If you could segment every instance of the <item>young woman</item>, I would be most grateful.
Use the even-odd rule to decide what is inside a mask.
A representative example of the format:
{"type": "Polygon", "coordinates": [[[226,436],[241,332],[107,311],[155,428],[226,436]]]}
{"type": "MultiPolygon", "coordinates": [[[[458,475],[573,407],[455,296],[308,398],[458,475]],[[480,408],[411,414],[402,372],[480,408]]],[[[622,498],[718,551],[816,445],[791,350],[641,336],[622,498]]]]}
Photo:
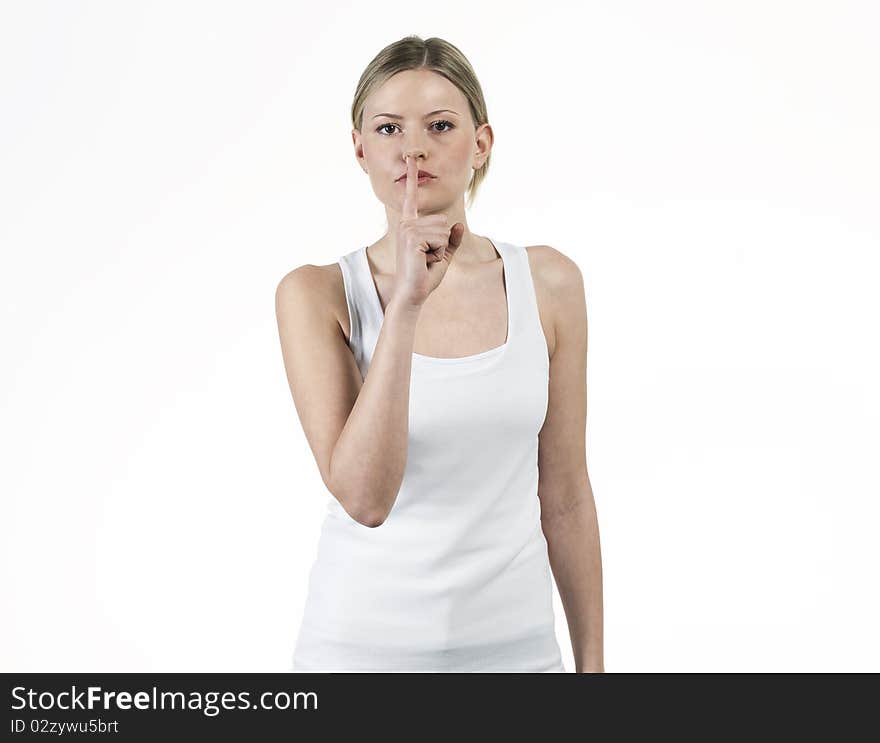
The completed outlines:
{"type": "Polygon", "coordinates": [[[383,49],[362,74],[352,107],[354,152],[387,214],[388,229],[380,239],[325,266],[304,265],[283,276],[276,290],[276,310],[285,368],[298,415],[330,495],[291,670],[311,672],[471,671],[550,672],[565,670],[554,629],[551,569],[566,612],[577,672],[604,672],[601,556],[595,506],[585,457],[587,320],[582,275],[574,262],[550,246],[523,246],[474,234],[467,227],[463,193],[471,199],[487,171],[493,139],[480,86],[468,61],[456,47],[438,38],[407,37],[383,49]]]}

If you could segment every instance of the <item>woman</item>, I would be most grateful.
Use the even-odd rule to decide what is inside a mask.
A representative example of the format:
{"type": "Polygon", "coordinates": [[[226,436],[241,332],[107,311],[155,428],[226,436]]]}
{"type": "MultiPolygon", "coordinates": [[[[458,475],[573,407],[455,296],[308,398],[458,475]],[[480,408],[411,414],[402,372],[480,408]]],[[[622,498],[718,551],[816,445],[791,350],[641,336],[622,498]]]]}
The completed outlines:
{"type": "Polygon", "coordinates": [[[330,497],[294,656],[295,671],[501,671],[544,672],[565,671],[554,629],[551,571],[557,582],[569,626],[577,672],[603,672],[601,560],[596,512],[585,461],[587,319],[582,277],[575,263],[550,246],[523,247],[470,233],[465,216],[464,191],[472,198],[487,170],[493,138],[480,86],[467,60],[456,47],[438,38],[407,37],[383,49],[362,74],[352,107],[354,153],[386,211],[389,228],[380,239],[325,266],[304,265],[288,273],[277,286],[276,309],[285,367],[294,402],[330,497]]]}

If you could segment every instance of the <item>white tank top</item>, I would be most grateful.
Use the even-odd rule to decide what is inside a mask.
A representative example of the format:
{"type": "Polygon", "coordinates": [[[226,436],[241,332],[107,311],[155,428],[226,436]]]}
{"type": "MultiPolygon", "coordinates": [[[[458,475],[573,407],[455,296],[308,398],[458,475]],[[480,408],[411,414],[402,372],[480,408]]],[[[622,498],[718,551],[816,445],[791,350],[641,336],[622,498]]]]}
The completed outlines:
{"type": "MultiPolygon", "coordinates": [[[[541,527],[538,494],[538,436],[548,409],[549,360],[526,249],[509,243],[493,243],[502,258],[508,309],[508,341],[485,352],[457,358],[439,358],[412,353],[407,464],[397,498],[385,521],[374,529],[356,522],[331,494],[309,583],[291,670],[306,672],[564,672],[556,636],[547,544],[541,527]]],[[[384,315],[364,247],[340,257],[351,328],[349,343],[364,379],[368,373],[384,315]]]]}

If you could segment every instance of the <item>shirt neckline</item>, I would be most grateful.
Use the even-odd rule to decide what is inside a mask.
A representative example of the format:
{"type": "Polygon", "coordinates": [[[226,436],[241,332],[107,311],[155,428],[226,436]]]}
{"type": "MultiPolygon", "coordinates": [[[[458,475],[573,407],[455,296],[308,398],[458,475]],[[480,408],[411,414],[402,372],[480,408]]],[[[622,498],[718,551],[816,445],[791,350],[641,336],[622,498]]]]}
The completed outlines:
{"type": "MultiPolygon", "coordinates": [[[[502,260],[502,264],[505,287],[505,296],[507,308],[507,337],[503,344],[478,353],[457,357],[436,357],[412,352],[412,358],[413,362],[426,365],[449,365],[462,364],[501,357],[510,345],[513,332],[513,322],[511,292],[512,285],[508,260],[505,253],[506,245],[500,242],[496,245],[495,241],[487,238],[502,260]]],[[[369,284],[369,290],[370,300],[381,321],[384,321],[385,312],[381,305],[379,294],[369,264],[367,253],[367,245],[360,251],[366,278],[369,284]]]]}

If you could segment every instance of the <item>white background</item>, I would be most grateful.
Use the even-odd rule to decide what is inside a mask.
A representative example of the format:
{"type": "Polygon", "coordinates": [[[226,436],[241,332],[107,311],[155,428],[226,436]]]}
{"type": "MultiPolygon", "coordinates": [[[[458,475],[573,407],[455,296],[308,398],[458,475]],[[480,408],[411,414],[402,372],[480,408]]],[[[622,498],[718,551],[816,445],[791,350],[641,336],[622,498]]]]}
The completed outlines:
{"type": "MultiPolygon", "coordinates": [[[[2,321],[2,541],[0,665],[4,671],[283,671],[289,664],[328,495],[301,429],[285,378],[274,312],[274,288],[297,265],[327,263],[382,236],[385,215],[352,151],[349,111],[357,79],[373,54],[406,34],[444,37],[465,52],[480,78],[496,138],[491,169],[467,221],[474,232],[517,244],[549,244],[576,260],[585,278],[589,322],[587,459],[599,513],[604,572],[606,671],[878,671],[878,384],[880,141],[878,12],[871,2],[495,2],[432,4],[212,2],[4,2],[0,8],[0,217],[2,321]]],[[[574,670],[564,613],[556,594],[557,630],[567,670],[574,670]]]]}

